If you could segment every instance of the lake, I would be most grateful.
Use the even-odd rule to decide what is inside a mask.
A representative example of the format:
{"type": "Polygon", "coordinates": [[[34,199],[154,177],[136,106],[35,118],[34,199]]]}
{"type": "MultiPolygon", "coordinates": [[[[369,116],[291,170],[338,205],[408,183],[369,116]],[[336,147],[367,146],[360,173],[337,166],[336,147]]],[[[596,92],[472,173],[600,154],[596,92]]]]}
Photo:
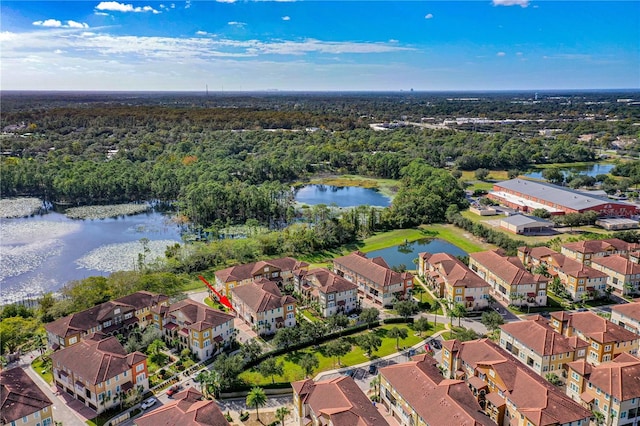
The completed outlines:
{"type": "MultiPolygon", "coordinates": [[[[572,174],[580,174],[589,176],[594,177],[600,174],[609,174],[615,166],[614,164],[602,164],[598,163],[587,166],[575,167],[566,167],[568,168],[561,167],[557,168],[566,176],[572,174]]],[[[526,177],[544,180],[542,176],[542,170],[538,170],[540,171],[531,172],[524,175],[526,177]]]]}
{"type": "Polygon", "coordinates": [[[353,207],[363,205],[386,207],[390,205],[391,200],[376,190],[354,186],[335,186],[315,184],[302,187],[295,192],[295,201],[299,203],[311,205],[324,204],[329,205],[334,204],[340,207],[353,207]]]}
{"type": "Polygon", "coordinates": [[[418,254],[422,252],[437,253],[444,252],[456,256],[466,256],[469,254],[458,247],[446,241],[439,239],[422,239],[416,241],[375,251],[368,252],[366,257],[371,258],[380,256],[385,260],[390,267],[396,267],[401,265],[405,265],[407,269],[411,270],[417,268],[413,261],[418,258],[418,254]]]}
{"type": "Polygon", "coordinates": [[[69,219],[63,214],[53,211],[31,217],[15,219],[0,219],[0,250],[2,257],[0,264],[0,304],[37,296],[45,292],[58,290],[69,281],[96,275],[107,275],[111,272],[122,269],[131,270],[138,266],[138,254],[148,251],[144,260],[151,261],[164,254],[165,247],[175,242],[181,242],[180,227],[170,220],[170,216],[152,210],[145,213],[106,219],[69,219]],[[142,244],[141,239],[149,239],[148,243],[142,244]]]}

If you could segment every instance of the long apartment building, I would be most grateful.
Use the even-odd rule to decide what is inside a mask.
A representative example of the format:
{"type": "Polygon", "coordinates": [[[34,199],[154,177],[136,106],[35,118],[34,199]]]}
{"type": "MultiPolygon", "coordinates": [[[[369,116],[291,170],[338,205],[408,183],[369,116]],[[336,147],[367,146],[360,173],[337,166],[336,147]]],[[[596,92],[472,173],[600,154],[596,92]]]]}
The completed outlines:
{"type": "Polygon", "coordinates": [[[569,364],[569,376],[566,389],[566,393],[575,401],[592,411],[601,413],[604,422],[602,424],[609,426],[637,426],[640,422],[640,359],[624,352],[611,361],[595,366],[590,365],[584,360],[575,361],[569,364]]]}
{"type": "Polygon", "coordinates": [[[406,272],[400,273],[391,269],[381,256],[369,260],[364,253],[357,251],[345,256],[333,259],[334,272],[357,285],[359,297],[380,307],[390,306],[397,300],[402,300],[410,297],[413,287],[413,274],[406,272]]]}
{"type": "Polygon", "coordinates": [[[616,254],[627,256],[631,252],[636,250],[640,247],[638,244],[628,243],[620,239],[613,238],[609,239],[581,241],[566,243],[561,246],[561,253],[586,265],[590,265],[593,259],[610,256],[616,254]]]}
{"type": "Polygon", "coordinates": [[[141,291],[110,301],[99,304],[89,309],[60,318],[50,323],[45,324],[49,347],[54,350],[74,345],[81,341],[86,335],[98,332],[111,335],[126,333],[136,328],[143,328],[152,322],[151,310],[159,306],[169,306],[169,300],[167,296],[144,291],[141,291]]]}
{"type": "Polygon", "coordinates": [[[591,267],[607,275],[608,277],[607,284],[613,289],[614,293],[621,295],[635,294],[640,290],[640,265],[619,254],[615,254],[610,256],[594,258],[591,263],[591,267]]]}
{"type": "Polygon", "coordinates": [[[149,389],[148,383],[147,356],[139,352],[128,353],[115,337],[109,337],[101,333],[95,333],[85,337],[80,343],[57,351],[51,355],[52,365],[52,372],[56,388],[61,392],[65,392],[88,407],[100,413],[119,404],[122,398],[129,393],[139,391],[144,392],[149,389]]]}
{"type": "Polygon", "coordinates": [[[622,353],[637,355],[638,351],[639,336],[608,320],[589,311],[569,313],[564,311],[559,311],[551,313],[550,325],[555,331],[568,337],[576,336],[585,341],[589,344],[586,359],[588,363],[595,365],[610,361],[622,353]]]}
{"type": "Polygon", "coordinates": [[[546,306],[547,300],[547,286],[549,279],[541,275],[529,273],[518,257],[504,256],[496,250],[481,252],[469,254],[469,267],[492,287],[494,297],[508,304],[524,306],[546,306]]]}
{"type": "Polygon", "coordinates": [[[489,306],[490,285],[467,267],[464,263],[454,256],[446,253],[419,253],[419,273],[424,276],[428,286],[440,296],[452,302],[463,304],[469,310],[482,310],[489,306]]]}
{"type": "Polygon", "coordinates": [[[450,424],[474,426],[496,426],[495,422],[483,412],[477,398],[471,391],[465,381],[445,379],[437,366],[437,361],[426,354],[414,356],[411,361],[386,367],[380,369],[380,401],[398,423],[402,426],[431,425],[446,425],[450,424]]]}
{"type": "Polygon", "coordinates": [[[636,302],[612,306],[610,321],[636,334],[640,334],[640,301],[634,301],[636,302]]]}
{"type": "Polygon", "coordinates": [[[153,326],[162,332],[165,339],[170,340],[176,340],[181,349],[187,348],[201,360],[206,360],[219,353],[230,344],[235,335],[234,320],[235,316],[213,309],[201,303],[189,299],[185,299],[169,306],[158,306],[152,310],[153,326]]]}
{"type": "Polygon", "coordinates": [[[563,382],[567,376],[567,364],[576,360],[585,359],[589,344],[585,341],[576,336],[568,337],[558,333],[550,326],[545,318],[535,315],[524,321],[517,321],[503,324],[500,328],[499,346],[511,353],[516,359],[542,377],[549,373],[556,374],[563,382]]]}
{"type": "Polygon", "coordinates": [[[445,376],[457,380],[465,380],[488,416],[499,425],[520,426],[541,426],[546,425],[581,426],[589,425],[591,412],[572,400],[560,390],[522,364],[508,352],[486,338],[467,342],[452,340],[443,342],[442,365],[445,376]]]}
{"type": "Polygon", "coordinates": [[[292,283],[296,273],[302,270],[308,270],[309,264],[290,257],[266,260],[233,266],[215,272],[215,288],[225,295],[229,297],[231,289],[237,286],[249,284],[255,280],[264,279],[270,280],[276,282],[281,289],[287,284],[292,283]]]}

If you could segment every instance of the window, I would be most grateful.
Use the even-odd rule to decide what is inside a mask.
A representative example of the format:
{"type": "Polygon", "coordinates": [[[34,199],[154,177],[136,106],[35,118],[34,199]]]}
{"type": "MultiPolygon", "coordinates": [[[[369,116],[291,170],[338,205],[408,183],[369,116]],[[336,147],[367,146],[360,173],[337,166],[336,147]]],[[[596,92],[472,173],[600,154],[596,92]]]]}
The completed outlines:
{"type": "Polygon", "coordinates": [[[144,367],[144,364],[140,364],[136,366],[136,372],[140,372],[143,371],[144,367]]]}
{"type": "Polygon", "coordinates": [[[606,345],[604,350],[607,352],[611,351],[611,347],[612,349],[611,345],[606,345]]]}
{"type": "Polygon", "coordinates": [[[106,328],[110,326],[111,326],[112,322],[111,320],[107,320],[109,321],[105,321],[103,324],[103,327],[106,328]]]}
{"type": "Polygon", "coordinates": [[[28,416],[24,416],[22,419],[22,421],[23,423],[27,423],[28,421],[28,416]]]}
{"type": "Polygon", "coordinates": [[[110,379],[107,379],[106,381],[106,385],[110,385],[110,379]]]}
{"type": "Polygon", "coordinates": [[[205,331],[203,334],[204,339],[205,338],[208,338],[210,334],[210,332],[209,331],[205,331]]]}
{"type": "Polygon", "coordinates": [[[287,311],[292,311],[294,307],[292,306],[294,305],[288,305],[287,307],[287,311]]]}
{"type": "Polygon", "coordinates": [[[195,331],[193,331],[193,336],[194,338],[198,338],[199,337],[199,333],[195,331]]]}
{"type": "Polygon", "coordinates": [[[128,372],[126,371],[123,372],[123,377],[126,377],[128,372]]]}
{"type": "Polygon", "coordinates": [[[36,411],[34,414],[34,418],[38,419],[39,417],[40,419],[40,415],[39,411],[36,411]]]}
{"type": "Polygon", "coordinates": [[[69,345],[72,345],[76,343],[77,341],[77,337],[73,337],[69,339],[69,345]]]}

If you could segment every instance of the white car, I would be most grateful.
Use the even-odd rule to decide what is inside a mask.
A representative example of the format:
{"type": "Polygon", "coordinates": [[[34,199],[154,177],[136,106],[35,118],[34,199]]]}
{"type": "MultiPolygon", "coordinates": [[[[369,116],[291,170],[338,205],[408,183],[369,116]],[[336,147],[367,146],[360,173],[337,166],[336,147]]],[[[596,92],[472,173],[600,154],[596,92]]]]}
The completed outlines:
{"type": "Polygon", "coordinates": [[[141,407],[142,410],[146,410],[148,408],[152,407],[157,401],[158,400],[154,397],[150,397],[142,402],[141,407]]]}

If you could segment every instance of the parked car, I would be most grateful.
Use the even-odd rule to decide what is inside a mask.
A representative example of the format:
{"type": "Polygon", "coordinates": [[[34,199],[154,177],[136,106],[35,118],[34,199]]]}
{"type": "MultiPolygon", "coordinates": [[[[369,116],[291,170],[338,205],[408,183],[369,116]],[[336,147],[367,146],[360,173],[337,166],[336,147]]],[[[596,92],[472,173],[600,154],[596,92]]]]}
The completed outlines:
{"type": "Polygon", "coordinates": [[[346,376],[353,377],[356,371],[353,369],[348,369],[350,370],[346,370],[344,373],[346,376]]]}
{"type": "Polygon", "coordinates": [[[352,314],[347,317],[351,320],[358,320],[359,316],[358,314],[352,314]]]}
{"type": "Polygon", "coordinates": [[[179,384],[176,384],[172,386],[172,387],[168,389],[166,393],[168,397],[172,397],[175,394],[179,392],[182,388],[183,387],[179,384]]]}
{"type": "Polygon", "coordinates": [[[369,374],[376,374],[377,370],[377,368],[375,364],[370,364],[369,368],[368,370],[369,374]]]}
{"type": "Polygon", "coordinates": [[[430,339],[427,343],[433,348],[438,350],[442,348],[442,345],[439,340],[434,339],[430,339]]]}
{"type": "Polygon", "coordinates": [[[143,401],[141,405],[141,409],[144,410],[153,406],[157,401],[158,400],[154,397],[150,397],[143,401]]]}

